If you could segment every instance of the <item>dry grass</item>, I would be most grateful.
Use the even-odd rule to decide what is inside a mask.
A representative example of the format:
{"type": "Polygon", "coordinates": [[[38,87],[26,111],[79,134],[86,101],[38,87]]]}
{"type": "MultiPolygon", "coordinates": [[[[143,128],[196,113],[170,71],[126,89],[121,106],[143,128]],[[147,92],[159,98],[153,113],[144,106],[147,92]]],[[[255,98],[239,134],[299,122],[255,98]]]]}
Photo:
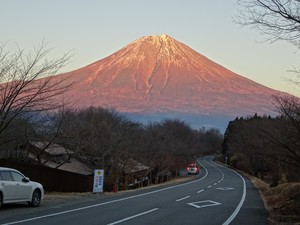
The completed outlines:
{"type": "Polygon", "coordinates": [[[265,205],[269,213],[269,221],[271,225],[288,225],[295,224],[300,225],[300,183],[287,183],[281,184],[276,187],[270,188],[269,184],[259,179],[254,177],[250,177],[255,187],[259,189],[261,195],[265,205]]]}
{"type": "Polygon", "coordinates": [[[194,178],[193,176],[185,176],[181,177],[177,177],[163,183],[147,186],[136,189],[118,191],[117,193],[111,192],[105,192],[101,194],[97,193],[89,192],[82,192],[84,193],[76,192],[46,192],[45,195],[45,200],[58,200],[56,201],[63,200],[73,200],[92,197],[93,199],[95,196],[108,195],[112,195],[121,194],[125,192],[133,192],[142,189],[146,189],[155,187],[159,186],[163,186],[173,184],[181,183],[190,180],[194,178]]]}

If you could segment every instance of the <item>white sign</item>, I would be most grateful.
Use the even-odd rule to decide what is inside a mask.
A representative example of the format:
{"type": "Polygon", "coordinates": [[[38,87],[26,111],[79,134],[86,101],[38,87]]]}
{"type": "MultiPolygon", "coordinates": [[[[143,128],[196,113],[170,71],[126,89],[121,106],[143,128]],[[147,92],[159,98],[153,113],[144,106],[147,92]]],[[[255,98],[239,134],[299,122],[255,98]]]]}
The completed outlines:
{"type": "Polygon", "coordinates": [[[94,172],[94,177],[93,192],[103,192],[104,180],[104,170],[102,169],[96,169],[94,172]]]}

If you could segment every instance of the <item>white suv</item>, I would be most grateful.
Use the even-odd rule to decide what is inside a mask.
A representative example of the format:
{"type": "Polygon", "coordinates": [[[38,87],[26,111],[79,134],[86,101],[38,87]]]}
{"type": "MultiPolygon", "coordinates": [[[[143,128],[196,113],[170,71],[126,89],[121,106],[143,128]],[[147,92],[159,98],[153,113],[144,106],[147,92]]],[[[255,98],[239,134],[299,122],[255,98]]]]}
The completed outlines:
{"type": "Polygon", "coordinates": [[[43,186],[39,183],[31,181],[20,172],[17,170],[10,168],[0,167],[0,207],[2,204],[11,203],[24,202],[28,202],[30,206],[37,207],[40,203],[44,196],[44,191],[43,186]]]}

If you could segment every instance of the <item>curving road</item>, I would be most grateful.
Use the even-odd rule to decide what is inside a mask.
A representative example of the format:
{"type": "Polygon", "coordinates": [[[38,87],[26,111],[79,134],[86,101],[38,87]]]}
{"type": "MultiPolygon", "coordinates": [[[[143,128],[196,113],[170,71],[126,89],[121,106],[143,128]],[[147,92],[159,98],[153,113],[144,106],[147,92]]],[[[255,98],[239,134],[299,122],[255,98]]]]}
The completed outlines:
{"type": "Polygon", "coordinates": [[[267,225],[267,213],[258,193],[249,180],[244,177],[233,170],[218,164],[212,161],[212,157],[205,157],[198,160],[201,166],[201,173],[188,182],[161,188],[153,188],[124,193],[120,196],[98,197],[94,199],[90,199],[62,207],[56,207],[42,208],[42,210],[25,210],[17,215],[4,216],[4,212],[0,210],[0,224],[31,224],[55,225],[59,224],[86,225],[112,225],[116,224],[129,225],[194,225],[202,224],[207,225],[231,224],[242,225],[267,225]]]}

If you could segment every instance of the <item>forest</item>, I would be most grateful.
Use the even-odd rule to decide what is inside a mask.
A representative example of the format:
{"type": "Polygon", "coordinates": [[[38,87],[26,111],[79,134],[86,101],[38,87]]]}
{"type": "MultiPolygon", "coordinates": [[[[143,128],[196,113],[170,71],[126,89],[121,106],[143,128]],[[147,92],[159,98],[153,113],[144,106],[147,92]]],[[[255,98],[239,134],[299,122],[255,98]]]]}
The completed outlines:
{"type": "Polygon", "coordinates": [[[300,168],[300,117],[299,98],[288,96],[274,96],[274,101],[279,113],[278,117],[273,118],[269,116],[259,116],[256,114],[246,118],[240,117],[230,122],[224,135],[224,140],[222,146],[222,152],[228,161],[229,164],[248,173],[266,180],[271,183],[271,186],[276,186],[280,183],[291,182],[295,182],[300,180],[299,172],[300,168]]]}
{"type": "Polygon", "coordinates": [[[2,132],[0,150],[1,158],[11,159],[24,162],[45,165],[49,160],[59,162],[56,169],[67,163],[72,158],[78,159],[93,169],[100,168],[105,170],[107,186],[112,186],[116,181],[120,187],[126,189],[128,185],[138,179],[149,179],[147,184],[156,183],[165,176],[175,177],[179,175],[179,171],[190,162],[194,162],[199,156],[220,152],[223,136],[218,129],[205,129],[193,130],[189,124],[178,119],[166,119],[159,122],[152,122],[145,124],[134,122],[112,109],[91,107],[83,109],[71,109],[36,117],[15,119],[13,124],[2,132]],[[65,149],[68,156],[58,160],[53,157],[47,156],[47,150],[54,144],[58,145],[65,149]],[[47,143],[33,155],[29,149],[24,147],[28,142],[32,145],[39,143],[47,143]]]}

